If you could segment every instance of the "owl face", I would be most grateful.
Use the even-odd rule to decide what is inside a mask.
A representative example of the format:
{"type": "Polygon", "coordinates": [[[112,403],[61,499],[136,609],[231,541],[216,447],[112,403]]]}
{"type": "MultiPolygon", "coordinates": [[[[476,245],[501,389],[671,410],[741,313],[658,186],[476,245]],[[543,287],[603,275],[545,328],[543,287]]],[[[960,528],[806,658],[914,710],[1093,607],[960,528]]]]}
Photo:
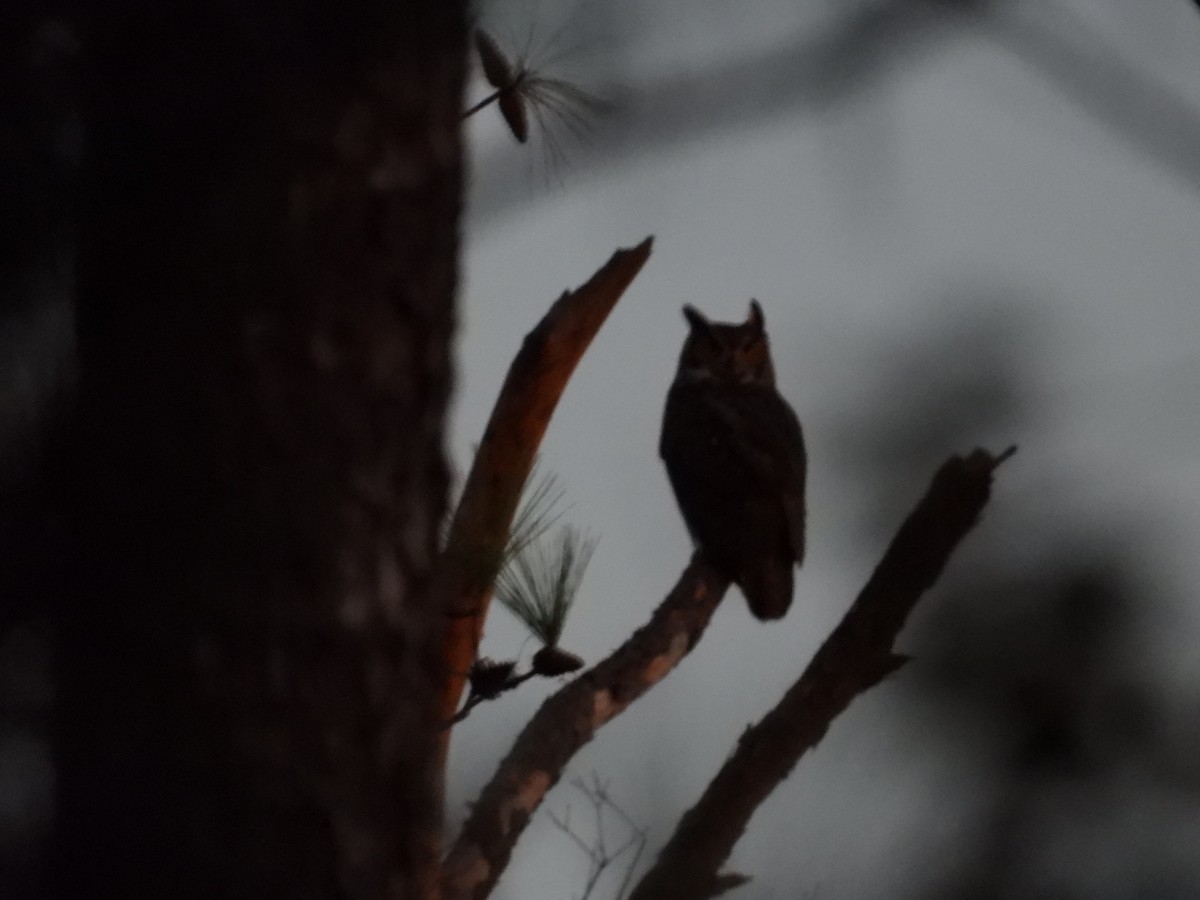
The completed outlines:
{"type": "Polygon", "coordinates": [[[775,382],[774,373],[762,310],[756,301],[751,300],[747,320],[740,324],[712,322],[692,306],[684,305],[683,312],[690,326],[690,331],[683,348],[677,374],[677,382],[713,381],[728,384],[755,384],[773,386],[775,382]]]}

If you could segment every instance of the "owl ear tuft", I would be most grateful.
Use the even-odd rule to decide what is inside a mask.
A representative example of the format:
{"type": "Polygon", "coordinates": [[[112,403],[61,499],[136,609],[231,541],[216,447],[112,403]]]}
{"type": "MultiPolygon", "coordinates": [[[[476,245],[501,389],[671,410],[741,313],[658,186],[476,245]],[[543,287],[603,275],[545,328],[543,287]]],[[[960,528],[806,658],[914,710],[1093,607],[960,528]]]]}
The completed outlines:
{"type": "Polygon", "coordinates": [[[704,314],[688,303],[682,310],[684,316],[692,330],[702,331],[706,333],[711,333],[711,324],[704,314]]]}
{"type": "Polygon", "coordinates": [[[749,304],[749,309],[747,321],[755,330],[760,335],[764,333],[765,329],[765,319],[761,308],[756,299],[752,299],[749,304]]]}

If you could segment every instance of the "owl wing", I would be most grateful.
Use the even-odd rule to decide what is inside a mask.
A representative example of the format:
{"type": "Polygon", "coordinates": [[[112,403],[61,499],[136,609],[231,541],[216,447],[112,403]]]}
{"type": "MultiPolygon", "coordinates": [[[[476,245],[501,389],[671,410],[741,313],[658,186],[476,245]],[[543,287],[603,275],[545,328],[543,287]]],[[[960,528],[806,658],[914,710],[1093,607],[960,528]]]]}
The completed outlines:
{"type": "Polygon", "coordinates": [[[780,394],[773,387],[750,385],[736,388],[736,397],[724,391],[714,393],[711,398],[717,418],[726,424],[728,439],[735,443],[742,458],[748,462],[755,474],[782,502],[795,562],[802,563],[805,550],[806,505],[805,490],[807,461],[801,426],[797,416],[780,394]]]}
{"type": "Polygon", "coordinates": [[[805,488],[807,460],[800,423],[793,410],[773,387],[754,385],[719,386],[710,384],[705,390],[690,390],[689,404],[711,439],[724,446],[743,464],[766,491],[782,503],[794,560],[799,565],[804,558],[806,513],[805,488]]]}

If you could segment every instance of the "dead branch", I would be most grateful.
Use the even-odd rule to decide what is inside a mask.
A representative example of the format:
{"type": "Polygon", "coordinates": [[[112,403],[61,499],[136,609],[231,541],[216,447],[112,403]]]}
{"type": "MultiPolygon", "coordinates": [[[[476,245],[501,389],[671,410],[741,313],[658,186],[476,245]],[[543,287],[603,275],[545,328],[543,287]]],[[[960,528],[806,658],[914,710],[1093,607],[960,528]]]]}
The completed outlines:
{"type": "Polygon", "coordinates": [[[649,257],[653,238],[648,238],[634,248],[619,250],[582,287],[564,293],[526,338],[513,361],[494,408],[450,526],[446,547],[439,562],[437,588],[448,618],[443,655],[445,677],[439,707],[442,720],[453,718],[461,697],[467,672],[476,656],[488,604],[519,499],[552,414],[573,370],[613,307],[649,257]]]}
{"type": "Polygon", "coordinates": [[[486,897],[508,863],[512,849],[545,794],[559,779],[568,761],[603,726],[665,677],[698,642],[729,583],[696,555],[650,620],[609,657],[547,699],[516,740],[514,746],[480,796],[442,867],[442,900],[465,900],[486,897]]]}
{"type": "Polygon", "coordinates": [[[894,641],[921,595],[935,582],[954,549],[974,524],[988,500],[993,471],[1016,450],[1012,447],[997,457],[978,449],[965,458],[953,456],[936,472],[929,490],[898,531],[884,557],[844,618],[818,651],[804,672],[773,710],[741,736],[734,754],[727,760],[695,806],[684,815],[675,832],[631,896],[631,900],[696,900],[716,896],[734,885],[720,870],[759,804],[780,784],[804,753],[816,745],[834,720],[854,699],[901,666],[906,658],[892,652],[894,641]]]}

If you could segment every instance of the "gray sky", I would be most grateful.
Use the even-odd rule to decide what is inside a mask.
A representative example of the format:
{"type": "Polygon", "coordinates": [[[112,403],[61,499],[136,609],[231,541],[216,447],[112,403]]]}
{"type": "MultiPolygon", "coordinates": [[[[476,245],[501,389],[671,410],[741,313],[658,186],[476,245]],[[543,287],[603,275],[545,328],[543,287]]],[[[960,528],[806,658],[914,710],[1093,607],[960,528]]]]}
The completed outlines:
{"type": "MultiPolygon", "coordinates": [[[[690,547],[655,450],[661,409],[685,329],[679,306],[690,301],[716,318],[741,318],[751,296],[765,308],[781,389],[801,415],[810,449],[810,547],[792,611],[782,623],[758,624],[732,592],[699,646],[671,678],[609,726],[572,764],[571,775],[603,774],[629,813],[650,827],[653,849],[715,772],[743,727],[770,708],[845,609],[938,462],[951,452],[1020,443],[1021,453],[1003,469],[986,519],[970,540],[1027,560],[1078,520],[1122,543],[1121,522],[1142,535],[1163,609],[1145,624],[1141,677],[1182,707],[1197,708],[1193,684],[1200,683],[1194,553],[1200,534],[1200,252],[1200,10],[1184,0],[1068,0],[996,3],[991,18],[877,12],[884,4],[785,0],[638,3],[579,4],[562,39],[585,38],[579,76],[607,88],[620,104],[545,185],[534,149],[516,146],[491,110],[471,121],[472,177],[453,440],[457,464],[464,472],[502,377],[522,337],[562,290],[582,282],[616,248],[656,235],[654,255],[600,334],[567,390],[544,443],[543,464],[560,477],[572,506],[567,517],[602,537],[562,644],[594,662],[641,624],[677,578],[690,547]],[[883,503],[857,468],[882,410],[904,410],[944,382],[969,382],[982,356],[1016,359],[1021,409],[1010,415],[980,410],[978,430],[920,454],[883,503]],[[914,377],[896,378],[897,360],[907,360],[914,377]],[[947,354],[960,329],[969,349],[947,354]]],[[[922,881],[959,850],[982,803],[970,774],[996,751],[985,727],[948,731],[941,711],[889,702],[899,688],[888,684],[856,703],[754,819],[730,866],[758,877],[740,897],[875,897],[922,881]]],[[[1110,841],[1137,848],[1139,802],[1153,802],[1135,779],[1104,796],[1065,801],[1046,814],[1107,823],[1107,829],[1047,828],[1071,838],[1046,871],[1090,867],[1097,897],[1129,897],[1133,878],[1106,850],[1110,841]]],[[[450,811],[458,816],[551,686],[535,683],[477,711],[456,730],[450,811]]],[[[520,843],[498,897],[569,896],[582,890],[585,860],[541,813],[520,843]]],[[[1173,859],[1200,840],[1194,801],[1171,813],[1178,848],[1156,837],[1138,865],[1173,859]]],[[[526,636],[499,608],[489,620],[484,653],[511,658],[526,636]]],[[[528,5],[486,8],[497,32],[543,26],[528,5]]],[[[587,811],[564,784],[548,797],[549,809],[587,811]]],[[[946,598],[935,588],[917,615],[933,615],[946,598]]],[[[951,569],[971,566],[969,545],[951,569]]]]}

